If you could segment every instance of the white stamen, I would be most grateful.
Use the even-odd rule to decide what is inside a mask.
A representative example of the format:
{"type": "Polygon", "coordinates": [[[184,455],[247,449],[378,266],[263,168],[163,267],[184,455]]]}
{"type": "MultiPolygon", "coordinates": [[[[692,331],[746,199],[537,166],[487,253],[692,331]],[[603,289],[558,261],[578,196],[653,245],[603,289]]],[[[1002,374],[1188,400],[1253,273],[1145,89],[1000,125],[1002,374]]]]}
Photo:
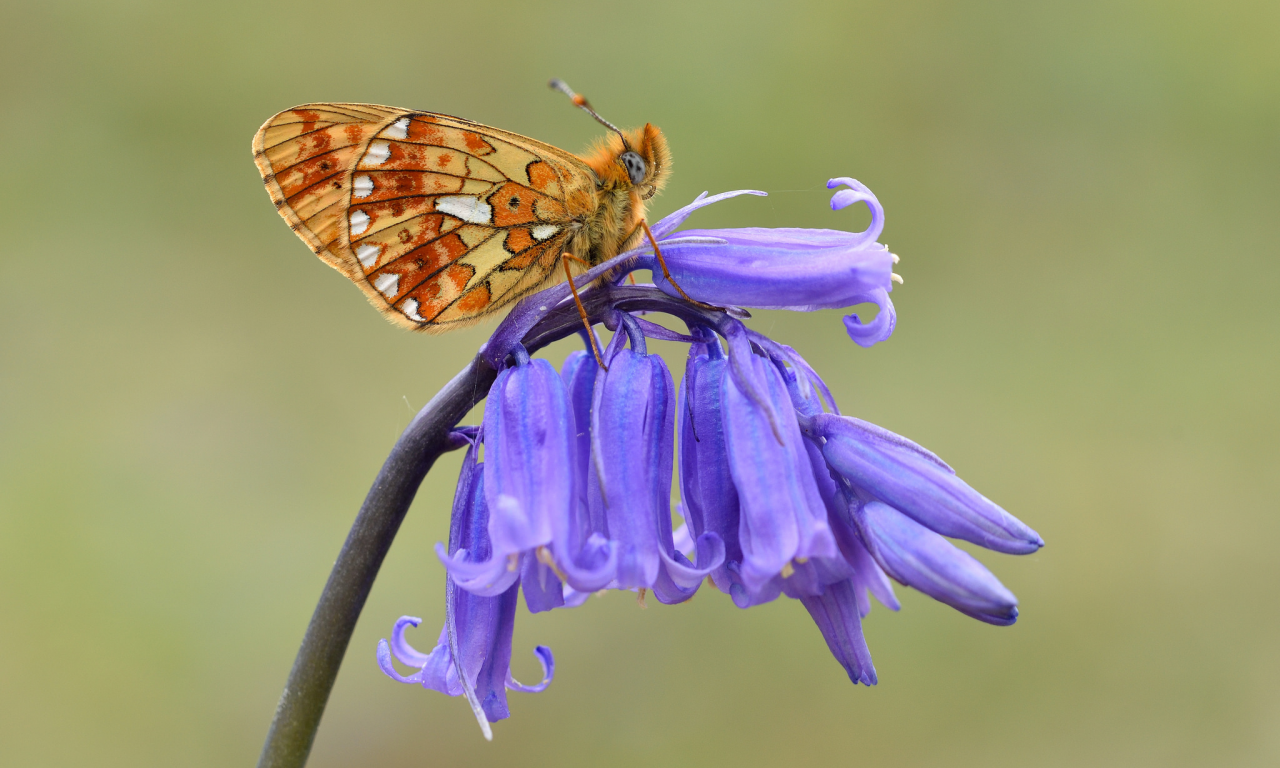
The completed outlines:
{"type": "Polygon", "coordinates": [[[390,147],[389,143],[382,141],[376,141],[371,143],[365,156],[365,163],[373,165],[379,165],[385,162],[390,156],[390,147]]]}
{"type": "Polygon", "coordinates": [[[473,224],[490,224],[492,217],[492,207],[473,196],[447,196],[438,198],[435,203],[435,209],[473,224]]]}
{"type": "Polygon", "coordinates": [[[900,257],[896,254],[890,253],[891,256],[894,264],[896,264],[900,262],[900,257]]]}
{"type": "Polygon", "coordinates": [[[353,197],[359,199],[367,197],[371,194],[374,188],[373,182],[370,176],[366,175],[359,175],[353,181],[353,197]]]}
{"type": "Polygon", "coordinates": [[[362,266],[367,269],[373,267],[377,259],[381,252],[381,247],[367,244],[362,244],[356,250],[355,254],[362,266]]]}
{"type": "Polygon", "coordinates": [[[350,214],[349,221],[351,234],[354,236],[362,234],[368,227],[370,222],[370,218],[367,213],[358,210],[350,214]]]}
{"type": "Polygon", "coordinates": [[[419,303],[416,299],[410,298],[404,301],[402,308],[405,315],[418,322],[428,322],[418,314],[419,303]]]}
{"type": "Polygon", "coordinates": [[[406,139],[408,135],[408,129],[410,118],[406,116],[397,120],[382,133],[386,136],[395,139],[406,139]]]}
{"type": "Polygon", "coordinates": [[[383,273],[376,278],[373,282],[374,287],[389,298],[393,298],[398,292],[398,287],[399,275],[392,273],[383,273]]]}
{"type": "Polygon", "coordinates": [[[896,273],[891,273],[891,280],[901,285],[904,283],[903,278],[896,273]]]}
{"type": "Polygon", "coordinates": [[[553,236],[560,228],[555,225],[545,224],[536,226],[531,229],[531,233],[534,239],[538,241],[543,241],[553,236]]]}

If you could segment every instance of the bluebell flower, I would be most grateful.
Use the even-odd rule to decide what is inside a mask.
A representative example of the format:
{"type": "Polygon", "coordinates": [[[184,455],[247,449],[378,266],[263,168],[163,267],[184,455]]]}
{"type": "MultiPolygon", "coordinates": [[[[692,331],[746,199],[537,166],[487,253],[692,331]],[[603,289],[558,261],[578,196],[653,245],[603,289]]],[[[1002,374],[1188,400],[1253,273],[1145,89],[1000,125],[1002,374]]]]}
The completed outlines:
{"type": "MultiPolygon", "coordinates": [[[[683,231],[680,238],[661,247],[672,278],[690,297],[710,304],[799,311],[846,307],[862,303],[875,303],[880,309],[875,322],[865,326],[855,313],[845,319],[847,331],[856,343],[866,347],[890,337],[897,317],[888,295],[893,288],[895,255],[876,240],[883,228],[884,212],[877,198],[863,184],[847,177],[830,180],[828,188],[843,187],[832,197],[831,208],[836,211],[858,202],[867,203],[873,219],[867,230],[859,234],[833,230],[755,228],[683,231]]],[[[671,295],[679,295],[659,270],[655,270],[655,285],[671,295]]]]}
{"type": "Polygon", "coordinates": [[[482,597],[501,594],[523,576],[527,605],[534,613],[564,604],[560,580],[551,563],[550,547],[558,524],[568,516],[573,501],[572,424],[567,393],[558,372],[545,360],[531,359],[521,346],[512,349],[514,364],[500,372],[492,388],[481,434],[486,453],[484,489],[488,513],[487,530],[491,551],[480,561],[468,554],[448,554],[437,544],[437,552],[455,584],[482,597]]]}
{"type": "MultiPolygon", "coordinates": [[[[947,541],[952,537],[1010,555],[1036,552],[1045,543],[1034,531],[965,483],[939,457],[901,436],[841,413],[826,382],[795,349],[745,327],[740,306],[805,311],[874,302],[879,311],[869,324],[851,314],[844,319],[847,335],[864,347],[889,338],[897,318],[888,294],[901,279],[891,271],[898,259],[879,241],[885,214],[874,193],[853,179],[832,179],[834,210],[865,202],[873,217],[865,232],[761,228],[676,231],[696,209],[749,191],[700,198],[651,227],[673,281],[699,304],[682,299],[649,246],[624,253],[581,276],[582,300],[591,321],[615,331],[600,364],[585,349],[570,354],[560,372],[526,352],[567,334],[577,317],[567,286],[556,286],[522,300],[481,349],[479,358],[498,371],[475,443],[484,444],[485,463],[465,459],[448,547],[436,550],[450,575],[446,630],[430,655],[414,652],[402,638],[408,616],[395,625],[391,642],[379,645],[379,663],[391,677],[469,698],[483,726],[506,715],[505,688],[520,688],[509,676],[511,626],[520,590],[532,612],[579,606],[600,589],[651,591],[661,603],[684,602],[707,581],[744,610],[783,597],[801,601],[851,681],[874,686],[877,676],[861,626],[875,600],[897,611],[892,579],[985,622],[1006,626],[1018,618],[1017,600],[982,564],[947,541]],[[647,352],[646,337],[689,344],[683,379],[677,385],[662,359],[647,352]],[[677,460],[682,526],[672,529],[671,488],[677,460]],[[624,286],[625,276],[639,269],[653,272],[654,286],[624,286]],[[685,324],[683,333],[652,321],[661,312],[685,324]],[[392,656],[420,671],[403,677],[392,667],[392,656]]],[[[537,650],[551,679],[551,653],[537,650]]]]}
{"type": "MultiPolygon", "coordinates": [[[[446,603],[446,623],[433,650],[427,654],[419,652],[403,637],[407,628],[419,626],[421,619],[404,615],[394,624],[391,641],[380,640],[377,657],[381,671],[398,682],[420,685],[452,696],[465,695],[474,709],[488,739],[491,735],[487,724],[509,717],[506,689],[528,692],[542,692],[554,677],[554,658],[549,648],[537,645],[535,654],[543,665],[544,679],[534,686],[517,683],[510,671],[515,612],[520,585],[513,580],[506,589],[492,596],[481,596],[448,584],[446,603]],[[409,675],[401,675],[392,664],[392,656],[401,663],[419,670],[409,675]]],[[[473,442],[463,462],[451,516],[449,554],[471,564],[488,560],[494,554],[489,532],[490,518],[485,496],[484,463],[475,461],[476,448],[473,442]]]]}

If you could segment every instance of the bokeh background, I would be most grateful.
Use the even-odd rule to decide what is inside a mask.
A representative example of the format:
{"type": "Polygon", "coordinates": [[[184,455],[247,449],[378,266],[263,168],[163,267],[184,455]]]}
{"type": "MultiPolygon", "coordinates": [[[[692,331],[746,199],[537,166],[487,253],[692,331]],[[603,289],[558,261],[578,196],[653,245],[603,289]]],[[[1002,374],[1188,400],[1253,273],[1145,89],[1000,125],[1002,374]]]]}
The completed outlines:
{"type": "Polygon", "coordinates": [[[387,450],[410,417],[473,353],[493,324],[435,339],[397,331],[290,233],[263,192],[248,146],[262,120],[298,102],[360,100],[454,113],[578,150],[602,131],[544,83],[562,76],[616,123],[661,125],[676,154],[673,182],[654,208],[660,216],[705,190],[763,188],[771,197],[734,200],[697,214],[693,226],[864,227],[866,211],[831,213],[825,179],[850,174],[871,186],[888,210],[884,239],[902,258],[896,336],[868,351],[844,338],[838,314],[759,314],[754,326],[796,346],[825,374],[845,409],[917,440],[949,460],[969,482],[1041,532],[1049,545],[1034,557],[981,556],[1023,602],[1016,627],[990,628],[905,589],[898,615],[877,606],[865,624],[881,683],[871,690],[850,685],[800,604],[785,600],[743,613],[712,591],[683,606],[641,609],[617,592],[572,611],[517,616],[515,674],[536,679],[535,642],[555,648],[559,677],[543,695],[511,695],[512,716],[486,745],[463,701],[387,681],[376,668],[373,649],[402,613],[425,618],[414,640],[429,648],[442,620],[442,571],[430,548],[444,537],[458,455],[442,461],[421,490],[365,610],[313,751],[311,766],[532,765],[1262,766],[1280,763],[1280,603],[1277,599],[1280,234],[1280,6],[1273,2],[879,2],[207,3],[138,2],[4,2],[0,27],[0,539],[0,763],[9,766],[221,766],[253,764],[306,622],[349,524],[387,450]]]}

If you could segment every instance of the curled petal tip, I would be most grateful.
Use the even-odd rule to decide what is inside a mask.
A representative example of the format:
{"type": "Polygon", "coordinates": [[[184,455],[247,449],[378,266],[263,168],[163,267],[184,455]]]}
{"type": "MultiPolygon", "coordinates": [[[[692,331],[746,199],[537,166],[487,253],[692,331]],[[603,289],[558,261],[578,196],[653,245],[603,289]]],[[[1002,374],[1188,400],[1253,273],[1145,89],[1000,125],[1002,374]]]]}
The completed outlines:
{"type": "Polygon", "coordinates": [[[400,675],[391,662],[392,654],[387,640],[380,639],[377,650],[377,662],[382,672],[389,677],[398,682],[410,684],[421,683],[424,673],[420,670],[409,676],[400,675]]]}
{"type": "Polygon", "coordinates": [[[884,210],[875,194],[865,185],[852,178],[842,177],[829,180],[826,186],[830,189],[842,186],[847,187],[836,192],[830,202],[832,210],[837,211],[859,202],[866,202],[873,219],[867,229],[856,236],[855,245],[859,247],[876,241],[883,230],[884,222],[884,210]]]}
{"type": "Polygon", "coordinates": [[[890,337],[896,325],[896,311],[886,291],[878,289],[871,294],[860,298],[869,303],[875,303],[879,308],[877,315],[870,323],[864,323],[856,313],[845,316],[843,320],[848,334],[852,340],[860,346],[869,347],[890,337]]]}
{"type": "Polygon", "coordinates": [[[829,189],[834,189],[838,187],[843,186],[856,190],[867,190],[866,186],[857,180],[850,177],[836,177],[828,180],[826,187],[829,189]]]}
{"type": "Polygon", "coordinates": [[[865,198],[854,190],[848,189],[841,189],[832,196],[830,204],[833,211],[838,211],[865,198]]]}
{"type": "Polygon", "coordinates": [[[555,668],[555,661],[551,649],[546,646],[539,645],[534,648],[534,654],[538,659],[543,669],[543,676],[540,682],[533,685],[525,685],[517,682],[509,670],[505,684],[507,688],[521,692],[536,693],[544,691],[554,678],[555,668]]]}

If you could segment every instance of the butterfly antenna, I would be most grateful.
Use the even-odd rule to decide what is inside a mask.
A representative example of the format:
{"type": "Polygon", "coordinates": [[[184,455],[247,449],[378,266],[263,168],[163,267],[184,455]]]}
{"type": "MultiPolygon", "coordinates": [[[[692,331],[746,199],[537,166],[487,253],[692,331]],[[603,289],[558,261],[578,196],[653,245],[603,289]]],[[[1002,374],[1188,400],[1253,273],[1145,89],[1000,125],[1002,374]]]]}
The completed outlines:
{"type": "Polygon", "coordinates": [[[618,134],[622,140],[624,147],[627,151],[632,151],[628,141],[620,129],[599,115],[590,105],[585,97],[577,93],[564,81],[554,77],[548,84],[551,88],[567,95],[575,105],[582,109],[603,125],[618,134]]]}

